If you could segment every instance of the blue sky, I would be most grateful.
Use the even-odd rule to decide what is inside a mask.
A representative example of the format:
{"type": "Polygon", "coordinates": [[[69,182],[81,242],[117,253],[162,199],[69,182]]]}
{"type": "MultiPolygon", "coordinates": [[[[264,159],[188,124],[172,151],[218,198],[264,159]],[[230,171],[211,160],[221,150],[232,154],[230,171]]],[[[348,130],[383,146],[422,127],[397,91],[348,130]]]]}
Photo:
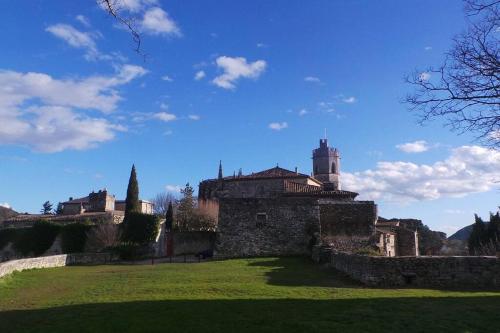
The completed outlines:
{"type": "Polygon", "coordinates": [[[484,216],[499,205],[499,189],[493,182],[500,178],[500,153],[477,146],[470,136],[450,133],[439,120],[422,127],[401,101],[410,89],[403,81],[404,75],[418,68],[439,64],[450,47],[452,37],[466,26],[460,1],[190,1],[122,0],[122,13],[136,18],[136,25],[143,33],[142,47],[147,56],[146,60],[134,52],[130,34],[117,24],[93,1],[32,1],[26,2],[0,1],[2,50],[0,58],[0,203],[20,211],[37,212],[46,199],[56,203],[105,187],[120,198],[124,197],[131,165],[136,164],[142,198],[149,198],[162,191],[216,176],[219,158],[223,161],[224,172],[229,175],[241,167],[244,173],[262,170],[276,165],[311,173],[311,153],[326,128],[330,144],[339,148],[342,158],[343,188],[360,192],[360,198],[377,200],[380,216],[420,218],[431,227],[449,233],[472,222],[474,211],[484,216]]]}

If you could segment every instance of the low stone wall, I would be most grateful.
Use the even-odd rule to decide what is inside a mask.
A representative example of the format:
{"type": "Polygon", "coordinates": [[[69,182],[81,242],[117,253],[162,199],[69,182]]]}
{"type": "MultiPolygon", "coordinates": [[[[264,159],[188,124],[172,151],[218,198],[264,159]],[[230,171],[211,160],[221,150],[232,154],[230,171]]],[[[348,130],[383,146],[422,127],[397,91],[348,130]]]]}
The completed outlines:
{"type": "Polygon", "coordinates": [[[81,254],[67,254],[30,258],[14,260],[0,263],[0,278],[16,271],[21,271],[29,269],[44,268],[59,267],[71,265],[100,264],[108,263],[115,259],[117,259],[106,253],[83,253],[81,254]]]}
{"type": "Polygon", "coordinates": [[[345,273],[354,279],[371,286],[411,286],[457,288],[500,288],[500,258],[494,257],[475,257],[471,256],[455,257],[375,257],[349,254],[332,250],[328,248],[316,248],[313,253],[313,259],[318,262],[334,268],[345,273]]]}

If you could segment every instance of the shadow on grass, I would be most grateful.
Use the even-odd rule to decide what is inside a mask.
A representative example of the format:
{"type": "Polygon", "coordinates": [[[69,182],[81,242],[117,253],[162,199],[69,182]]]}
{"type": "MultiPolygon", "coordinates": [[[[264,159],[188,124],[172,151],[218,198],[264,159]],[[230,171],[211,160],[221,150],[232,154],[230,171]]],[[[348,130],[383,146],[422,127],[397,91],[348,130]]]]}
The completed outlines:
{"type": "Polygon", "coordinates": [[[380,287],[371,287],[354,280],[344,273],[332,268],[323,267],[313,262],[309,258],[303,257],[282,257],[280,258],[269,258],[268,260],[251,262],[249,266],[260,266],[272,268],[267,274],[269,284],[284,286],[313,286],[324,287],[347,288],[355,288],[398,289],[426,289],[448,291],[499,291],[500,288],[490,287],[461,286],[455,287],[449,286],[445,287],[435,286],[419,286],[410,284],[404,285],[380,287]]]}
{"type": "Polygon", "coordinates": [[[2,332],[170,332],[362,332],[423,332],[432,330],[438,332],[500,332],[500,297],[456,297],[416,298],[392,298],[313,300],[284,299],[264,300],[184,300],[142,301],[119,303],[106,303],[75,305],[35,310],[17,310],[0,312],[0,327],[2,332]]]}
{"type": "Polygon", "coordinates": [[[346,287],[359,287],[363,284],[353,280],[343,273],[330,268],[323,267],[313,262],[308,257],[281,257],[279,258],[270,258],[251,262],[248,266],[256,266],[265,267],[271,269],[266,275],[268,279],[268,283],[272,285],[287,286],[304,286],[345,288],[346,287]]]}

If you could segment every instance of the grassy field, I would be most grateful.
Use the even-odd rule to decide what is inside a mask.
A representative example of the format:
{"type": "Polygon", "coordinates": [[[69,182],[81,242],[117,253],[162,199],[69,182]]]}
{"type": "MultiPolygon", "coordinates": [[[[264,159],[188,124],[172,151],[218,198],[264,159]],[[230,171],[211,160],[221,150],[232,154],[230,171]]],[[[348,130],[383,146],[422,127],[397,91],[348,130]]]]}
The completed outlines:
{"type": "Polygon", "coordinates": [[[419,289],[380,289],[364,288],[331,271],[321,269],[305,259],[289,258],[262,258],[190,264],[124,265],[70,267],[25,271],[0,280],[0,332],[236,332],[427,332],[500,332],[500,292],[446,291],[419,289]]]}

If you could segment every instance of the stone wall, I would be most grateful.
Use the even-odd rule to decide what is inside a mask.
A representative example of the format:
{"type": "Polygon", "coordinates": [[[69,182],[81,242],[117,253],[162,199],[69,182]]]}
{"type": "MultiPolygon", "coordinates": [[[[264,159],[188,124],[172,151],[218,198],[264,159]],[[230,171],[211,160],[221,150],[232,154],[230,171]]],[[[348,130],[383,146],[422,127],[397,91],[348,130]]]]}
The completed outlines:
{"type": "Polygon", "coordinates": [[[419,256],[418,241],[418,232],[414,231],[415,229],[411,230],[401,226],[395,228],[397,236],[396,244],[397,250],[397,256],[419,256]]]}
{"type": "Polygon", "coordinates": [[[216,236],[215,232],[201,231],[194,231],[190,232],[172,232],[173,251],[173,255],[196,254],[200,252],[209,250],[213,250],[215,245],[216,236]]]}
{"type": "Polygon", "coordinates": [[[70,265],[85,264],[103,264],[108,263],[114,259],[110,254],[102,253],[95,253],[91,254],[66,254],[50,256],[23,259],[13,260],[1,263],[0,264],[0,278],[10,274],[16,271],[21,271],[29,269],[59,267],[70,265]]]}
{"type": "Polygon", "coordinates": [[[324,199],[319,200],[320,210],[321,236],[326,237],[345,236],[370,237],[374,234],[375,222],[377,218],[377,208],[373,201],[339,201],[324,199]]]}
{"type": "Polygon", "coordinates": [[[218,230],[216,245],[216,255],[236,257],[275,255],[301,255],[310,253],[310,247],[314,241],[312,236],[319,231],[319,208],[316,200],[307,198],[281,197],[277,198],[248,198],[244,199],[224,198],[220,199],[218,230]]]}
{"type": "Polygon", "coordinates": [[[458,257],[374,257],[350,254],[334,251],[329,248],[316,247],[313,252],[313,259],[320,263],[336,269],[345,273],[354,279],[371,286],[412,286],[454,288],[500,288],[500,258],[494,257],[474,257],[470,256],[458,257]]]}

